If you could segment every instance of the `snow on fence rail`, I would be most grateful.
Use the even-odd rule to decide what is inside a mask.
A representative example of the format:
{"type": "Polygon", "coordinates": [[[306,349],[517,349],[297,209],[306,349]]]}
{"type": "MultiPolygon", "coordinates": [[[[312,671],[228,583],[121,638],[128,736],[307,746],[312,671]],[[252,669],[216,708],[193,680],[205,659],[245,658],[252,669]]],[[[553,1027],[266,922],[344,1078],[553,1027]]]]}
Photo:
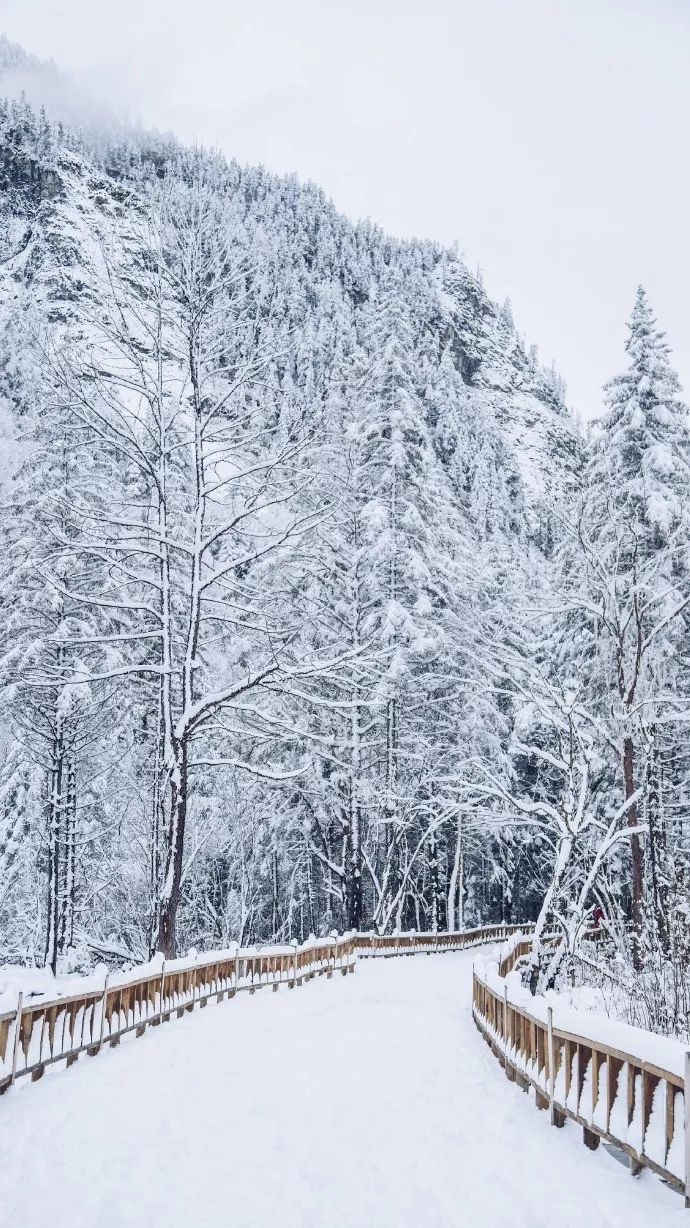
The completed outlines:
{"type": "Polygon", "coordinates": [[[411,954],[459,951],[490,942],[495,943],[508,939],[512,935],[525,933],[526,926],[500,924],[455,932],[414,932],[386,935],[359,933],[357,937],[358,952],[362,957],[379,956],[399,956],[411,954]]]}
{"type": "Polygon", "coordinates": [[[84,978],[84,987],[52,999],[27,1000],[21,992],[13,1010],[0,1011],[0,1094],[18,1078],[29,1074],[34,1082],[42,1076],[47,1065],[62,1061],[71,1066],[83,1051],[95,1056],[106,1042],[115,1047],[129,1031],[141,1036],[148,1025],[155,1026],[213,999],[222,1000],[246,989],[251,993],[269,984],[276,990],[282,982],[292,988],[317,975],[353,971],[356,954],[356,935],[347,935],[267,948],[232,948],[210,954],[154,963],[123,973],[109,974],[102,985],[94,985],[94,978],[84,978]]]}
{"type": "Polygon", "coordinates": [[[583,1143],[593,1151],[603,1139],[627,1154],[633,1174],[647,1167],[686,1195],[686,1206],[690,1206],[690,1124],[686,1119],[686,1106],[690,1113],[690,1056],[681,1043],[610,1019],[586,1014],[553,998],[533,997],[511,974],[532,943],[526,938],[510,943],[499,961],[475,961],[473,980],[473,1011],[475,1022],[509,1078],[524,1089],[534,1088],[537,1108],[549,1110],[552,1124],[561,1128],[568,1117],[583,1127],[583,1143]]]}
{"type": "Polygon", "coordinates": [[[21,991],[15,1004],[5,1010],[0,998],[0,1095],[20,1077],[30,1075],[33,1082],[40,1078],[48,1065],[64,1061],[68,1067],[84,1052],[95,1056],[106,1043],[115,1047],[128,1032],[141,1036],[148,1025],[154,1026],[209,1002],[270,985],[276,991],[281,983],[293,988],[319,974],[352,973],[357,955],[372,956],[452,950],[503,940],[518,928],[500,925],[450,934],[415,934],[384,936],[369,934],[351,934],[308,940],[305,944],[228,950],[145,965],[124,973],[110,973],[100,985],[93,977],[81,978],[82,983],[68,993],[53,998],[29,997],[21,991]]]}

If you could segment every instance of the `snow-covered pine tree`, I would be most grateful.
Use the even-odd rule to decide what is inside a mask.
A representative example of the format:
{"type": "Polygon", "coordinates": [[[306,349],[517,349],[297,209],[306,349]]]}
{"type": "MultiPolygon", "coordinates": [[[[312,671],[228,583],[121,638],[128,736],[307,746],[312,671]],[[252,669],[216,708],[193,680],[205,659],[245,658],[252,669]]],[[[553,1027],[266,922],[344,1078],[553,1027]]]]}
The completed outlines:
{"type": "MultiPolygon", "coordinates": [[[[602,701],[619,759],[621,792],[628,805],[630,832],[630,904],[635,934],[635,958],[639,964],[643,923],[644,843],[653,862],[658,863],[663,840],[661,809],[663,793],[677,791],[687,773],[677,764],[671,769],[672,746],[678,742],[680,711],[677,696],[688,687],[681,646],[687,634],[690,596],[690,509],[688,503],[688,477],[690,473],[690,421],[669,356],[670,350],[650,308],[644,289],[639,287],[625,342],[629,368],[606,385],[607,409],[593,442],[591,459],[584,476],[584,505],[578,533],[586,596],[583,610],[596,641],[597,659],[593,664],[605,681],[602,701]],[[665,756],[669,764],[664,785],[657,779],[665,756]],[[639,829],[646,822],[645,836],[639,829]]],[[[657,919],[663,928],[657,895],[657,919]]]]}

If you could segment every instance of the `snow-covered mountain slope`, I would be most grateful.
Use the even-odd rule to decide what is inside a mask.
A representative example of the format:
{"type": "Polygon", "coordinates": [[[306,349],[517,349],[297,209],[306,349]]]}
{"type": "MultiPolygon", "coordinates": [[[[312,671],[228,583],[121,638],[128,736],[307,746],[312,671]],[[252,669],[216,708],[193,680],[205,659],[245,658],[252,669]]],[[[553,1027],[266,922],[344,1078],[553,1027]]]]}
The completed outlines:
{"type": "MultiPolygon", "coordinates": [[[[191,154],[171,139],[145,133],[93,128],[78,135],[34,109],[23,96],[4,107],[0,119],[0,188],[4,228],[0,291],[5,305],[13,297],[17,280],[30,280],[33,295],[48,300],[52,319],[64,318],[78,297],[95,294],[93,273],[101,246],[110,253],[132,247],[132,232],[151,182],[163,175],[190,175],[197,156],[213,166],[219,193],[230,197],[237,216],[238,242],[271,264],[281,302],[282,324],[293,338],[320,333],[321,371],[311,373],[324,384],[338,360],[338,339],[357,322],[362,306],[394,283],[411,312],[420,392],[441,371],[441,395],[453,400],[461,421],[456,447],[458,498],[464,499],[474,479],[476,441],[489,456],[489,468],[499,470],[508,485],[512,508],[525,507],[531,536],[539,540],[545,494],[552,501],[577,471],[580,445],[577,427],[565,404],[563,381],[539,365],[534,348],[528,351],[514,325],[509,307],[498,308],[458,256],[430,242],[392,240],[369,222],[353,223],[341,215],[316,186],[274,176],[261,168],[243,168],[216,155],[191,154]]],[[[40,99],[49,99],[58,115],[67,111],[68,90],[52,65],[44,66],[4,40],[0,41],[0,92],[20,82],[40,99]]],[[[490,503],[501,496],[495,489],[487,494],[490,503]]]]}

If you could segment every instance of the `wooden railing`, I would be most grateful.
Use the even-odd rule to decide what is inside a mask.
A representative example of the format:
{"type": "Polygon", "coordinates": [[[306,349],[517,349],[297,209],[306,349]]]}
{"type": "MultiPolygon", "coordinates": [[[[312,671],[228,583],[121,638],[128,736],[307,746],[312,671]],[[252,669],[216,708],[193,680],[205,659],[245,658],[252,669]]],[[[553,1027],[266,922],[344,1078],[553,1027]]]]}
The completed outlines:
{"type": "Polygon", "coordinates": [[[140,1037],[146,1029],[214,1000],[220,1001],[243,991],[252,992],[269,985],[276,991],[282,983],[293,988],[321,973],[331,977],[336,970],[344,974],[354,970],[357,942],[355,934],[309,941],[304,944],[260,949],[232,949],[210,955],[162,962],[161,966],[106,976],[104,985],[50,999],[42,997],[27,1000],[21,993],[15,1009],[0,1014],[0,1094],[18,1078],[29,1075],[34,1081],[40,1078],[48,1065],[63,1061],[70,1066],[84,1052],[95,1056],[105,1044],[116,1046],[131,1031],[140,1037]]]}
{"type": "Polygon", "coordinates": [[[646,1166],[676,1188],[686,1193],[686,1207],[690,1174],[690,1128],[685,1120],[686,1102],[690,1111],[690,1053],[684,1055],[680,1044],[614,1022],[608,1029],[613,1039],[628,1038],[625,1046],[583,1033],[602,1030],[591,1017],[566,1008],[552,1007],[544,997],[515,1002],[515,994],[505,979],[531,947],[528,939],[513,946],[493,969],[475,966],[473,978],[473,1011],[476,1024],[510,1079],[526,1090],[533,1087],[537,1108],[549,1109],[552,1125],[563,1126],[568,1117],[582,1127],[584,1144],[594,1150],[603,1139],[627,1155],[633,1173],[646,1166]],[[644,1056],[628,1049],[648,1049],[644,1056]],[[659,1054],[664,1055],[660,1065],[654,1058],[659,1054]]]}
{"type": "MultiPolygon", "coordinates": [[[[504,978],[525,958],[530,954],[532,947],[532,941],[525,928],[524,931],[525,937],[514,943],[510,944],[509,948],[501,957],[498,967],[499,975],[504,978]]],[[[546,942],[550,940],[550,935],[546,935],[546,942]]]]}
{"type": "Polygon", "coordinates": [[[413,934],[389,936],[353,934],[311,940],[301,945],[248,949],[234,948],[221,952],[175,960],[122,973],[109,974],[100,986],[85,980],[86,988],[54,998],[19,996],[15,1007],[0,1014],[0,1095],[20,1077],[30,1076],[33,1081],[40,1079],[47,1066],[61,1061],[71,1066],[83,1052],[95,1056],[105,1045],[116,1046],[129,1032],[141,1036],[148,1026],[156,1026],[176,1016],[244,991],[253,992],[269,985],[276,991],[282,983],[292,989],[317,975],[353,972],[358,952],[363,956],[395,955],[455,950],[505,939],[517,928],[502,925],[448,934],[413,934]]]}
{"type": "MultiPolygon", "coordinates": [[[[624,1048],[567,1027],[544,998],[513,1001],[506,978],[532,947],[528,934],[512,944],[496,966],[473,972],[473,1011],[476,1024],[511,1080],[534,1090],[537,1107],[549,1110],[552,1123],[561,1127],[568,1117],[582,1126],[584,1143],[593,1150],[603,1138],[627,1154],[633,1172],[645,1165],[685,1194],[689,1206],[690,1124],[685,1122],[685,1106],[690,1107],[690,1052],[684,1055],[678,1044],[618,1024],[618,1028],[654,1053],[667,1052],[670,1059],[663,1064],[624,1048]]],[[[453,933],[389,935],[355,934],[312,940],[299,946],[239,949],[182,959],[106,976],[104,984],[52,999],[19,997],[15,1008],[0,1013],[0,1094],[23,1075],[38,1080],[49,1064],[60,1062],[70,1065],[84,1052],[95,1056],[106,1044],[115,1047],[128,1032],[140,1036],[147,1028],[241,992],[283,985],[294,988],[318,975],[353,972],[357,956],[378,957],[456,951],[502,941],[525,931],[525,927],[499,925],[453,933]]]]}
{"type": "Polygon", "coordinates": [[[462,950],[484,944],[504,941],[513,934],[526,932],[526,926],[500,924],[468,930],[451,932],[412,932],[405,934],[382,935],[371,933],[357,935],[357,945],[359,954],[364,957],[375,956],[391,957],[424,953],[428,954],[462,950]]]}

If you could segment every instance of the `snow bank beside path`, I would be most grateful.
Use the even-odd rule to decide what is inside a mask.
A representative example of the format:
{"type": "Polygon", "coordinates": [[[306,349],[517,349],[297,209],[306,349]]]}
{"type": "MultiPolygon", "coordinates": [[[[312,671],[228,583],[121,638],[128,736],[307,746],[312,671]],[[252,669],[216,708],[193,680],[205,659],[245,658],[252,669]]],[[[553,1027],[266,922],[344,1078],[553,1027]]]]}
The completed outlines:
{"type": "Polygon", "coordinates": [[[168,1228],[326,1228],[476,1228],[583,1228],[670,1228],[687,1224],[681,1199],[648,1173],[635,1179],[602,1149],[593,1154],[583,1148],[577,1129],[554,1130],[525,1095],[508,1082],[471,1021],[471,954],[360,962],[354,976],[315,982],[308,992],[245,995],[151,1031],[141,1039],[20,1088],[0,1101],[0,1222],[30,1228],[142,1228],[163,1224],[168,1228]]]}

